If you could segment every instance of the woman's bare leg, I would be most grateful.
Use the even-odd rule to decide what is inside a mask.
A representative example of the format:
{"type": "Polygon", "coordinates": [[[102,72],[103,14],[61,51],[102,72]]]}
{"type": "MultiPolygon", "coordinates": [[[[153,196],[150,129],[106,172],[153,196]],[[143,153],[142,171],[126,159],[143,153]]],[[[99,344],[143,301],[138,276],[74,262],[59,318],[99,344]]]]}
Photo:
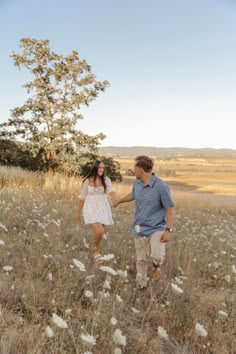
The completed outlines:
{"type": "Polygon", "coordinates": [[[92,229],[94,236],[94,255],[100,254],[101,251],[102,239],[105,232],[104,227],[102,224],[98,223],[95,223],[90,225],[92,229]]]}

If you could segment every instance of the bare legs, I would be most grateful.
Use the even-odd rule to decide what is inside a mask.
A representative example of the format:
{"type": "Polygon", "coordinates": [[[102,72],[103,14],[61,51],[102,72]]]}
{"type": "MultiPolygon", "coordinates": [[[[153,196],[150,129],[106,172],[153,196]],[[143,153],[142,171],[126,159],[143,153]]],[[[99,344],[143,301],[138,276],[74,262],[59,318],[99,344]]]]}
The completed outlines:
{"type": "Polygon", "coordinates": [[[99,255],[101,251],[102,239],[105,232],[104,225],[99,223],[93,223],[95,224],[90,224],[91,227],[94,235],[94,256],[99,255]]]}

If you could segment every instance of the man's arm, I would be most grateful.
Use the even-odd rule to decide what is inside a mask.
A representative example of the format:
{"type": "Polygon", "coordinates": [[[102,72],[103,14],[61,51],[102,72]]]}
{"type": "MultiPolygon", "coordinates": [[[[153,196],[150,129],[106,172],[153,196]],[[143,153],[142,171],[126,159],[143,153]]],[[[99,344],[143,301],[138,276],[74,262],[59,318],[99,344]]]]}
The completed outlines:
{"type": "MultiPolygon", "coordinates": [[[[167,208],[166,211],[166,228],[171,228],[173,223],[173,207],[169,208],[167,208]]],[[[163,234],[160,241],[164,243],[169,241],[170,237],[170,233],[167,229],[163,234]]]]}
{"type": "Polygon", "coordinates": [[[114,203],[113,204],[114,207],[117,207],[119,204],[127,202],[133,201],[134,199],[131,193],[130,193],[125,196],[119,199],[116,199],[118,200],[114,203]]]}
{"type": "Polygon", "coordinates": [[[166,211],[166,226],[167,228],[171,228],[173,224],[173,208],[171,207],[172,208],[167,208],[166,211]]]}

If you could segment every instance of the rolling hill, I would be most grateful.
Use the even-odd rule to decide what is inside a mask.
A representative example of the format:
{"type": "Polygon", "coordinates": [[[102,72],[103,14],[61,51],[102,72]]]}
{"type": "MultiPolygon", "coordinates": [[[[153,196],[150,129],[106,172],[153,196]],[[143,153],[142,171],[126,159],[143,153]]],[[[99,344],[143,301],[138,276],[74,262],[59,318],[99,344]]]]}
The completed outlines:
{"type": "Polygon", "coordinates": [[[161,157],[161,158],[165,157],[188,156],[197,156],[201,157],[206,156],[225,156],[236,157],[236,150],[231,149],[227,149],[221,148],[222,149],[208,148],[194,148],[172,147],[164,148],[158,147],[136,146],[127,147],[125,146],[115,147],[117,146],[108,146],[104,147],[100,147],[99,150],[102,155],[113,157],[130,157],[132,158],[139,155],[146,155],[154,157],[161,157]]]}

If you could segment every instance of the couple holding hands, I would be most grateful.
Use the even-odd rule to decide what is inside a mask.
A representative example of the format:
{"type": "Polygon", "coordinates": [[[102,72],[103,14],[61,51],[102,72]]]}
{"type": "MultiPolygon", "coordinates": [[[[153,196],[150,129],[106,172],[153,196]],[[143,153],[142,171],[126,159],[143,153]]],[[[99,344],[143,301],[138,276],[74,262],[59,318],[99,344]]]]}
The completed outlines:
{"type": "Polygon", "coordinates": [[[154,162],[149,156],[142,155],[135,158],[134,170],[136,178],[133,183],[132,189],[130,193],[121,198],[117,198],[110,179],[106,174],[106,168],[102,161],[96,160],[88,174],[84,179],[78,206],[78,222],[81,223],[81,213],[83,209],[84,224],[89,224],[93,232],[94,238],[94,251],[93,256],[95,262],[99,262],[101,255],[101,249],[102,239],[105,232],[104,225],[113,225],[112,213],[107,195],[111,197],[113,207],[117,207],[120,203],[135,201],[135,209],[132,228],[132,235],[134,239],[136,254],[136,277],[137,285],[141,288],[146,288],[148,283],[147,270],[149,256],[152,260],[152,281],[157,282],[160,278],[161,272],[160,267],[165,257],[165,243],[169,241],[172,230],[173,218],[173,209],[174,205],[168,185],[153,173],[153,168],[154,162]]]}

